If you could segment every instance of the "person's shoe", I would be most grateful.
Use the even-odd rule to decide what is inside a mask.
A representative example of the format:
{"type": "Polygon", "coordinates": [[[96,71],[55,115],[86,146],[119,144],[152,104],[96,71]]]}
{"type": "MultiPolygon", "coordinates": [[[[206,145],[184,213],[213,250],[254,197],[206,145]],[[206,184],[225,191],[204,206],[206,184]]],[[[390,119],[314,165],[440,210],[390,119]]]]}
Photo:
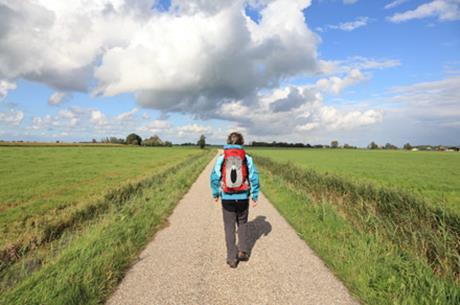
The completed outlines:
{"type": "Polygon", "coordinates": [[[232,268],[236,268],[238,264],[238,261],[236,260],[234,261],[227,261],[227,264],[232,268]]]}
{"type": "Polygon", "coordinates": [[[249,256],[246,252],[242,251],[239,251],[238,256],[238,260],[241,261],[247,261],[249,260],[249,256]]]}

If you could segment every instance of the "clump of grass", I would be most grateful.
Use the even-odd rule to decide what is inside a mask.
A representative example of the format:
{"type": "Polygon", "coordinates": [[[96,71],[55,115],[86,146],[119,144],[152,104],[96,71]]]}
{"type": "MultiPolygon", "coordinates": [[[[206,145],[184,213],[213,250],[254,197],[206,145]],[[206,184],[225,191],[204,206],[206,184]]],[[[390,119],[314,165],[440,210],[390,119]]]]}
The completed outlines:
{"type": "Polygon", "coordinates": [[[211,150],[190,162],[184,164],[173,174],[156,181],[153,185],[144,188],[141,192],[137,192],[123,204],[112,208],[99,220],[86,229],[80,236],[71,241],[69,245],[54,259],[7,291],[3,292],[0,298],[0,304],[101,304],[111,292],[122,277],[125,270],[136,258],[139,251],[165,221],[178,201],[188,189],[213,155],[211,150]]]}
{"type": "Polygon", "coordinates": [[[418,198],[404,192],[365,184],[352,183],[343,178],[322,174],[301,168],[289,163],[279,163],[267,158],[256,157],[256,162],[264,174],[264,182],[271,181],[264,191],[288,220],[316,250],[353,290],[363,300],[372,304],[457,304],[460,300],[459,277],[459,235],[460,223],[458,217],[447,212],[432,208],[418,198]],[[329,236],[326,232],[333,230],[333,234],[329,236]],[[357,244],[350,247],[350,242],[357,244]],[[311,216],[315,221],[310,221],[311,216]]]}

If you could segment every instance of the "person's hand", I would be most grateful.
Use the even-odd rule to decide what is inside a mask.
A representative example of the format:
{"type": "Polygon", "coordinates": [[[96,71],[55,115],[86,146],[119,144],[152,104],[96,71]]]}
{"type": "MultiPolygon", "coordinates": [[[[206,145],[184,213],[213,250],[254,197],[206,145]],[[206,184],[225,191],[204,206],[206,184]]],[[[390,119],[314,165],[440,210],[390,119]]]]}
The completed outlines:
{"type": "Polygon", "coordinates": [[[253,199],[251,199],[251,203],[252,207],[256,207],[257,205],[257,201],[253,199]]]}
{"type": "Polygon", "coordinates": [[[213,199],[216,204],[219,202],[219,197],[214,197],[213,199]]]}

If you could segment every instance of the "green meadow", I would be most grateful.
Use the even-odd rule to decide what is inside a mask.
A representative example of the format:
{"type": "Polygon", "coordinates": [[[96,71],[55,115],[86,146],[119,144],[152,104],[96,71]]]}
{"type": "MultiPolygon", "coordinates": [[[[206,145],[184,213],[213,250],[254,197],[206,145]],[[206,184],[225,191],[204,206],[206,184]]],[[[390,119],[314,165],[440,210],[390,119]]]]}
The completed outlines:
{"type": "Polygon", "coordinates": [[[249,151],[259,156],[269,157],[277,161],[290,161],[306,169],[312,169],[320,173],[340,176],[355,182],[366,182],[379,186],[383,186],[403,190],[424,198],[432,205],[460,212],[460,152],[437,152],[382,150],[320,149],[261,149],[257,148],[249,151]]]}
{"type": "Polygon", "coordinates": [[[139,251],[163,223],[176,204],[214,155],[215,151],[194,148],[104,147],[0,147],[0,232],[2,237],[0,245],[0,304],[90,304],[103,302],[139,251]]]}

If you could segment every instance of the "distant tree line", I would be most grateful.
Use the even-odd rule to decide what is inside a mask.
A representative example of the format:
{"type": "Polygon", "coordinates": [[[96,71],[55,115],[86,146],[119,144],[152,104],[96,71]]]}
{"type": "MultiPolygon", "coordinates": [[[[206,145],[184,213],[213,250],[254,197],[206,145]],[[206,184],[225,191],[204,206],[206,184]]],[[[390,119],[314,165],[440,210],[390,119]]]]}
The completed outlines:
{"type": "MultiPolygon", "coordinates": [[[[150,137],[143,140],[140,136],[134,133],[130,133],[125,139],[121,138],[113,137],[108,137],[101,139],[100,143],[113,144],[124,144],[128,145],[149,146],[162,146],[171,147],[173,144],[169,141],[162,141],[158,135],[154,135],[150,137]]],[[[94,138],[91,143],[98,143],[94,138]]]]}
{"type": "MultiPolygon", "coordinates": [[[[277,142],[275,141],[271,142],[255,141],[251,142],[249,146],[254,147],[270,147],[293,148],[301,148],[342,149],[357,149],[359,147],[347,144],[340,145],[339,141],[333,140],[330,145],[326,145],[320,144],[315,145],[300,143],[277,142]]],[[[373,141],[367,146],[367,149],[374,150],[397,150],[402,149],[406,150],[441,151],[460,151],[460,147],[454,146],[445,146],[439,145],[435,146],[425,145],[421,145],[413,146],[409,143],[404,144],[402,148],[390,143],[386,143],[385,145],[380,145],[373,141]]]]}
{"type": "Polygon", "coordinates": [[[332,140],[331,145],[326,145],[318,144],[314,145],[301,143],[300,142],[296,143],[278,142],[274,141],[272,142],[268,142],[252,141],[249,146],[256,147],[272,147],[293,148],[315,148],[319,149],[326,148],[338,148],[355,149],[358,147],[347,144],[346,144],[342,147],[340,147],[338,141],[333,141],[332,140]]]}
{"type": "MultiPolygon", "coordinates": [[[[158,135],[154,135],[148,138],[143,139],[138,135],[134,133],[130,133],[126,138],[108,137],[102,139],[98,142],[95,138],[90,142],[77,142],[80,143],[94,143],[117,144],[132,145],[158,147],[169,147],[173,146],[173,143],[169,141],[163,141],[158,135]]],[[[339,140],[332,140],[330,145],[316,144],[316,145],[300,143],[279,142],[275,141],[269,142],[257,141],[253,141],[247,146],[254,147],[269,147],[292,148],[334,149],[358,149],[357,146],[346,144],[340,145],[339,140]]],[[[399,149],[417,151],[460,151],[460,146],[426,145],[416,145],[414,146],[409,143],[404,144],[402,148],[390,143],[386,143],[385,145],[380,145],[373,141],[367,145],[367,149],[374,150],[397,150],[399,149]]],[[[201,135],[196,143],[188,142],[175,145],[182,146],[197,146],[201,148],[208,146],[205,135],[201,135]]],[[[0,143],[29,143],[22,140],[8,141],[0,140],[0,143]]],[[[55,143],[61,143],[58,139],[55,143]]]]}
{"type": "MultiPolygon", "coordinates": [[[[158,147],[172,147],[173,143],[169,141],[163,141],[158,135],[154,135],[148,138],[143,139],[138,135],[134,133],[130,133],[126,138],[126,139],[114,137],[107,137],[101,140],[100,143],[120,144],[133,145],[143,146],[158,147]]],[[[203,149],[206,145],[206,139],[205,135],[201,135],[197,143],[184,143],[179,146],[198,146],[203,149]]],[[[94,138],[91,143],[98,143],[94,138]]]]}

